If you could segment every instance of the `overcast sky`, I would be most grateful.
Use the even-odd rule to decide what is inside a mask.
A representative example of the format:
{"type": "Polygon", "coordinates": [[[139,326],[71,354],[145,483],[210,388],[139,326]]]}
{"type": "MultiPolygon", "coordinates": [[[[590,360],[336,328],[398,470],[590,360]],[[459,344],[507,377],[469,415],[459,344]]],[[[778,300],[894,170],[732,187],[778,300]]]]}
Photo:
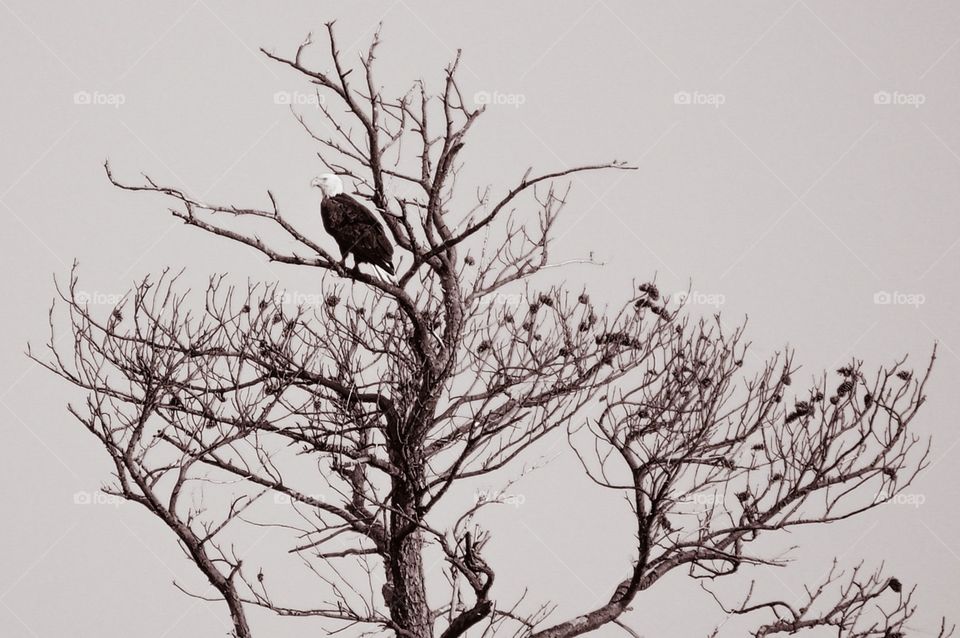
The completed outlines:
{"type": "MultiPolygon", "coordinates": [[[[135,179],[140,173],[219,202],[265,206],[268,187],[322,237],[310,178],[321,171],[314,149],[285,104],[309,99],[309,86],[258,52],[258,46],[290,55],[307,33],[336,18],[344,53],[364,47],[377,23],[384,22],[380,79],[397,91],[419,77],[436,86],[456,48],[463,48],[462,83],[468,95],[491,103],[468,148],[469,178],[503,188],[531,165],[545,171],[613,157],[634,162],[640,170],[577,178],[553,253],[558,260],[594,255],[605,267],[574,267],[564,273],[571,285],[610,299],[627,294],[632,280],[655,278],[666,292],[693,289],[691,311],[708,315],[719,309],[731,325],[747,317],[758,358],[788,344],[796,348],[803,380],[858,357],[874,368],[907,354],[921,361],[938,341],[941,353],[916,432],[935,436],[930,468],[909,491],[912,500],[824,530],[783,539],[782,546],[801,543],[788,570],[758,574],[772,596],[797,599],[804,583],[821,578],[834,554],[845,564],[886,562],[891,572],[918,589],[914,635],[932,631],[940,616],[960,610],[960,426],[960,331],[957,275],[960,270],[960,5],[945,1],[597,2],[307,2],[261,3],[214,0],[54,2],[0,0],[0,200],[4,309],[0,334],[0,475],[5,499],[0,551],[0,634],[13,638],[223,635],[225,609],[186,598],[170,582],[196,583],[198,578],[165,529],[137,507],[75,504],[75,494],[95,492],[109,476],[108,458],[64,410],[68,389],[22,356],[26,342],[43,343],[54,275],[65,278],[74,259],[80,261],[81,290],[102,303],[163,266],[185,267],[192,282],[219,271],[309,292],[313,275],[268,265],[258,255],[188,229],[167,214],[162,198],[115,191],[104,179],[102,162],[109,157],[119,178],[135,179]]],[[[559,618],[595,605],[629,569],[630,531],[610,532],[625,515],[622,502],[596,494],[558,440],[538,452],[561,457],[517,485],[524,504],[496,514],[500,555],[512,561],[535,600],[557,602],[559,618]]],[[[694,636],[725,618],[708,597],[674,577],[638,599],[628,620],[644,636],[694,636]]],[[[296,635],[289,627],[269,635],[296,635]]]]}

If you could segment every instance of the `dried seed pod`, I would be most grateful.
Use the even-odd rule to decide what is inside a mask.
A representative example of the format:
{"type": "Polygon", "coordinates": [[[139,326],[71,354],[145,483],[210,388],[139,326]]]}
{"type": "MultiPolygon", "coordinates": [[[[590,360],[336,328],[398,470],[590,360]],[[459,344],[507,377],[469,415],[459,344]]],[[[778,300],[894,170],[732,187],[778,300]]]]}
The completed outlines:
{"type": "Polygon", "coordinates": [[[647,282],[649,283],[640,284],[639,289],[640,291],[646,294],[653,300],[658,300],[661,294],[655,284],[647,282]]]}

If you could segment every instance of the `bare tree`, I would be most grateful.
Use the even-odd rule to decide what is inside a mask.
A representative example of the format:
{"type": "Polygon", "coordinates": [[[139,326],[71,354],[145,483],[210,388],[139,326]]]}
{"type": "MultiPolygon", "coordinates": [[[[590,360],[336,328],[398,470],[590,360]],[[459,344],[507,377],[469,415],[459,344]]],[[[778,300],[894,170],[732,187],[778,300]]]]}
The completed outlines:
{"type": "Polygon", "coordinates": [[[726,600],[749,566],[784,564],[754,542],[797,527],[841,521],[875,507],[904,490],[926,463],[929,446],[911,431],[935,357],[914,372],[903,359],[870,374],[857,361],[805,388],[791,384],[797,370],[792,352],[778,353],[750,373],[742,328],[726,329],[719,318],[693,320],[649,283],[633,287],[617,309],[595,307],[586,294],[536,285],[535,276],[550,267],[550,237],[567,195],[564,178],[584,171],[629,169],[616,161],[527,173],[509,189],[485,188],[466,198],[455,188],[468,134],[483,110],[465,102],[457,76],[458,58],[447,68],[436,96],[420,81],[399,98],[386,98],[373,74],[379,34],[354,68],[344,61],[330,23],[326,26],[328,72],[308,67],[309,37],[290,58],[264,51],[269,58],[289,67],[321,92],[322,124],[297,117],[320,147],[320,161],[348,179],[378,213],[403,257],[395,279],[350,268],[290,222],[269,190],[265,209],[212,204],[148,178],[135,185],[106,174],[119,189],[166,194],[173,214],[191,226],[254,249],[272,261],[318,270],[319,303],[284,304],[282,289],[264,283],[237,287],[221,276],[211,278],[200,306],[171,271],[142,281],[106,316],[98,316],[78,294],[75,271],[51,308],[49,350],[37,360],[88,394],[86,404],[68,409],[100,442],[114,465],[108,492],[143,506],[167,526],[216,592],[190,595],[226,602],[237,638],[253,636],[247,616],[252,608],[411,638],[504,632],[536,638],[570,638],[613,623],[631,632],[622,617],[635,599],[677,569],[702,582],[729,614],[756,617],[756,636],[784,635],[829,626],[841,636],[898,636],[914,610],[909,589],[894,578],[858,567],[846,576],[837,565],[801,606],[762,597],[751,584],[742,602],[726,600]],[[490,535],[479,515],[498,495],[461,505],[453,523],[444,524],[437,508],[458,484],[518,465],[531,445],[545,437],[565,435],[588,476],[601,488],[625,494],[633,515],[636,548],[606,602],[566,620],[552,622],[550,601],[498,599],[495,578],[516,578],[485,551],[490,535]],[[237,549],[251,528],[270,530],[286,543],[273,563],[237,549]],[[319,579],[307,589],[285,582],[290,561],[319,579]],[[65,314],[73,337],[71,349],[55,347],[65,314]],[[427,578],[426,556],[440,557],[444,577],[427,578]]]}

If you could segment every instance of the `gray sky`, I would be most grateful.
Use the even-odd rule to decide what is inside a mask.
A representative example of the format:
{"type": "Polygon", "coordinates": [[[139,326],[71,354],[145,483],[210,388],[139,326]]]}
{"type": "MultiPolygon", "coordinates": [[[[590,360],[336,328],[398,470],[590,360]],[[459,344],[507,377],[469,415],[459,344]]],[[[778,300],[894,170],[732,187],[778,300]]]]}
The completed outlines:
{"type": "MultiPolygon", "coordinates": [[[[933,630],[939,616],[960,609],[960,520],[955,512],[960,480],[958,272],[960,265],[960,84],[960,6],[947,2],[598,2],[561,6],[557,3],[289,2],[269,11],[263,3],[208,1],[74,3],[1,0],[0,209],[6,220],[1,256],[4,266],[0,374],[0,464],[6,513],[0,548],[0,634],[13,637],[221,635],[225,610],[184,597],[169,581],[199,582],[160,523],[132,506],[75,505],[75,492],[94,492],[110,472],[104,453],[63,411],[67,388],[21,356],[26,342],[43,343],[53,275],[65,277],[74,258],[80,260],[81,287],[95,303],[125,290],[133,280],[166,266],[185,267],[192,282],[221,271],[242,279],[281,279],[293,290],[309,291],[312,276],[265,264],[259,256],[188,229],[167,215],[161,198],[118,192],[106,184],[101,165],[108,156],[118,176],[135,179],[141,172],[214,201],[265,205],[267,188],[321,234],[310,178],[321,171],[312,145],[276,95],[303,100],[310,90],[299,78],[257,53],[260,46],[290,55],[307,32],[336,17],[344,51],[365,46],[377,21],[384,21],[380,79],[396,90],[421,77],[436,85],[455,48],[464,49],[462,82],[469,93],[492,102],[469,147],[470,179],[504,187],[530,164],[544,170],[609,158],[631,160],[640,170],[578,178],[553,252],[558,260],[595,254],[605,268],[571,267],[565,278],[603,298],[625,295],[632,280],[653,277],[666,292],[693,288],[692,311],[710,314],[718,306],[731,324],[748,315],[756,355],[792,344],[805,379],[857,356],[874,368],[907,353],[921,361],[937,340],[941,354],[916,431],[935,436],[931,467],[910,490],[913,504],[889,504],[874,514],[783,541],[804,544],[787,571],[756,574],[772,594],[794,599],[839,553],[846,564],[883,562],[907,584],[919,583],[914,634],[933,630]]],[[[631,538],[608,531],[626,515],[617,499],[601,498],[563,457],[516,486],[525,502],[496,514],[500,556],[511,560],[536,600],[554,600],[564,616],[593,606],[626,573],[631,538]],[[594,534],[606,541],[586,551],[581,539],[594,534]]],[[[712,602],[678,578],[639,599],[630,620],[643,636],[686,636],[724,619],[712,602]]]]}

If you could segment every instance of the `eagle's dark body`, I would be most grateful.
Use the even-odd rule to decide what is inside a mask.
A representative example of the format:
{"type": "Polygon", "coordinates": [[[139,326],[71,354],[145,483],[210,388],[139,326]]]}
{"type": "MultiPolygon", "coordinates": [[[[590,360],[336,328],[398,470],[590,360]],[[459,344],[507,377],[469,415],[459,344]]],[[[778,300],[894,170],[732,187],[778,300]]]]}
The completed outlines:
{"type": "Polygon", "coordinates": [[[393,247],[380,222],[364,205],[349,195],[342,193],[331,197],[325,197],[321,203],[321,215],[324,228],[337,241],[343,260],[351,253],[357,265],[361,263],[369,263],[391,274],[396,273],[392,263],[393,247]]]}

